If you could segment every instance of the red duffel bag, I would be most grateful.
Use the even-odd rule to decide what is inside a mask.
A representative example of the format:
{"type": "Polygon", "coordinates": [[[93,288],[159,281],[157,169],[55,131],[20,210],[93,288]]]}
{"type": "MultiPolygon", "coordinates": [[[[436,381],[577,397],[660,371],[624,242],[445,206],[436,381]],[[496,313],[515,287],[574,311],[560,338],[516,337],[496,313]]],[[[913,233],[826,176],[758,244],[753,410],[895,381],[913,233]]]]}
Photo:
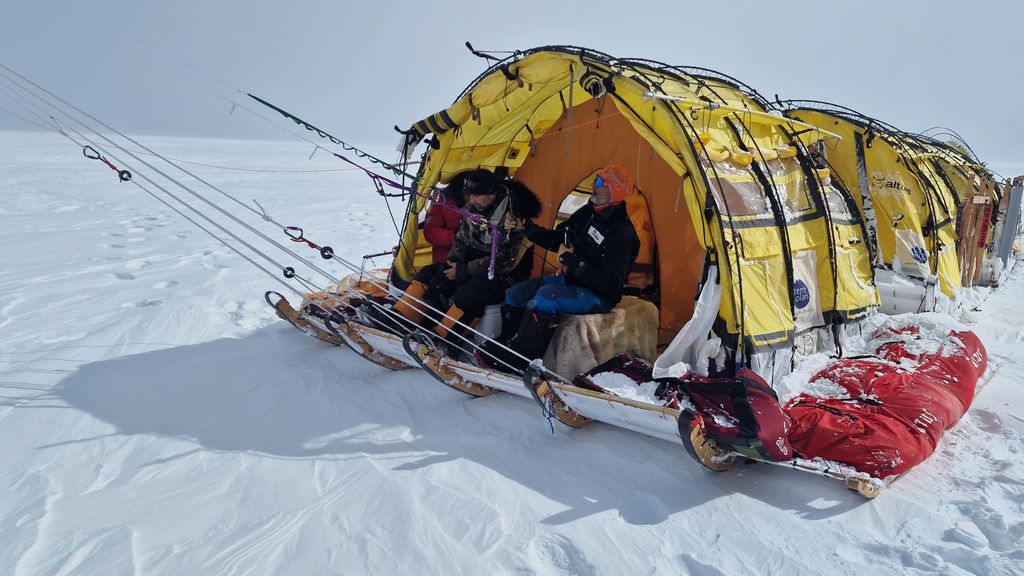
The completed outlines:
{"type": "Polygon", "coordinates": [[[903,473],[930,456],[944,431],[953,426],[967,410],[973,398],[977,381],[988,363],[981,341],[971,332],[951,332],[935,353],[917,355],[909,354],[901,342],[884,343],[878,350],[885,359],[842,359],[814,376],[811,381],[826,379],[843,387],[850,394],[850,398],[819,398],[804,394],[790,401],[785,409],[791,420],[789,440],[797,454],[806,458],[818,457],[843,463],[880,478],[903,473]]]}

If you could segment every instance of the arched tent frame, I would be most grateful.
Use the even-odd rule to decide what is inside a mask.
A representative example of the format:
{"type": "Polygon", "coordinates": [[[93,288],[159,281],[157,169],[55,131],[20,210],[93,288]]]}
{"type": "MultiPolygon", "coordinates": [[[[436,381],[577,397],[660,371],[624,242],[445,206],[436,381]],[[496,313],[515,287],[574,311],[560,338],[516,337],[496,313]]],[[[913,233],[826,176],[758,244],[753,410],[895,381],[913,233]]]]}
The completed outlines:
{"type": "Polygon", "coordinates": [[[765,110],[763,97],[731,78],[703,69],[673,67],[647,60],[619,59],[578,47],[554,46],[519,52],[494,64],[474,81],[451,106],[414,124],[410,132],[419,137],[434,134],[419,175],[419,195],[412,195],[392,276],[397,285],[410,280],[417,266],[417,216],[425,206],[424,195],[462,170],[480,167],[506,171],[535,190],[546,207],[538,223],[549,226],[562,199],[583,176],[606,163],[620,163],[631,169],[650,207],[659,256],[661,328],[670,334],[688,321],[705,264],[718,263],[724,289],[716,332],[742,363],[743,354],[788,347],[798,332],[859,318],[878,304],[871,281],[869,253],[862,239],[863,223],[843,187],[832,185],[828,171],[816,168],[806,146],[836,135],[765,110]]]}
{"type": "MultiPolygon", "coordinates": [[[[905,133],[890,125],[845,107],[820,101],[790,100],[775,103],[787,116],[843,134],[846,138],[828,152],[830,166],[846,181],[859,183],[859,194],[854,194],[862,214],[873,228],[873,238],[877,248],[874,266],[879,269],[889,269],[922,283],[936,277],[940,289],[948,298],[955,298],[960,292],[960,266],[957,256],[957,217],[960,205],[960,192],[939,161],[939,156],[953,163],[955,156],[947,146],[938,147],[922,137],[905,133]]],[[[966,169],[969,163],[961,156],[956,163],[966,169]]]]}
{"type": "MultiPolygon", "coordinates": [[[[956,192],[960,211],[956,228],[958,239],[961,235],[962,216],[965,208],[978,197],[987,198],[992,207],[1003,206],[1001,202],[1005,192],[993,173],[977,160],[969,146],[956,136],[955,145],[925,135],[903,134],[917,153],[918,162],[926,159],[931,163],[935,172],[956,192]]],[[[1000,210],[991,210],[990,229],[994,229],[999,222],[1000,210]]],[[[987,249],[992,250],[996,235],[990,232],[984,243],[987,249]]]]}

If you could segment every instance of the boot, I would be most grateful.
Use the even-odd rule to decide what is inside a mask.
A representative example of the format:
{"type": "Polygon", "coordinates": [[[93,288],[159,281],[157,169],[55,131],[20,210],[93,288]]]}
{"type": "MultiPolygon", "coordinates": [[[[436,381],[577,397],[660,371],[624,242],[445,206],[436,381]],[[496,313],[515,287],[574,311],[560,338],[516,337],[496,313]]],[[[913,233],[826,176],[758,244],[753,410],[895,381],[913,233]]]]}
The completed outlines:
{"type": "Polygon", "coordinates": [[[448,339],[452,332],[462,332],[462,327],[455,324],[461,321],[465,314],[463,310],[456,305],[452,304],[448,309],[446,313],[442,316],[437,324],[434,328],[434,332],[443,339],[448,339]]]}
{"type": "Polygon", "coordinates": [[[519,328],[526,308],[516,307],[506,304],[502,304],[501,309],[501,329],[500,334],[496,338],[499,342],[506,343],[512,340],[519,328]]]}
{"type": "MultiPolygon", "coordinates": [[[[519,309],[522,317],[515,335],[506,342],[498,343],[489,341],[482,347],[482,351],[476,358],[490,368],[506,372],[524,370],[531,359],[542,358],[559,323],[559,315],[541,312],[531,309],[519,309]],[[518,355],[510,351],[506,348],[514,350],[518,355]],[[526,360],[518,356],[523,355],[526,360]]],[[[505,327],[503,322],[503,334],[505,327]]]]}
{"type": "Polygon", "coordinates": [[[512,369],[501,362],[499,358],[507,362],[510,353],[500,347],[511,341],[518,330],[526,308],[516,307],[506,304],[501,305],[501,333],[492,340],[487,340],[474,353],[478,366],[500,371],[508,371],[512,369]]]}
{"type": "Polygon", "coordinates": [[[480,318],[469,315],[456,305],[452,304],[433,330],[439,336],[448,356],[461,360],[466,360],[465,354],[471,354],[476,345],[472,343],[472,337],[467,335],[468,331],[462,324],[473,328],[480,318]]]}
{"type": "Polygon", "coordinates": [[[422,310],[426,307],[423,303],[426,290],[426,286],[417,280],[413,280],[406,289],[398,300],[393,306],[393,310],[397,312],[414,324],[420,324],[424,317],[422,310]]]}
{"type": "Polygon", "coordinates": [[[420,326],[412,322],[403,315],[396,312],[393,308],[389,308],[385,305],[364,305],[360,310],[359,315],[368,325],[401,337],[418,329],[420,326]]]}
{"type": "Polygon", "coordinates": [[[492,340],[487,340],[478,349],[475,354],[478,365],[494,370],[505,372],[511,372],[517,364],[513,362],[516,356],[504,348],[512,341],[519,329],[526,309],[525,307],[516,307],[506,304],[501,305],[501,327],[500,334],[492,340]]]}
{"type": "MultiPolygon", "coordinates": [[[[542,358],[547,350],[554,332],[560,323],[558,314],[541,312],[530,308],[524,316],[517,334],[510,343],[510,347],[520,354],[528,359],[542,358]]],[[[518,359],[521,364],[524,360],[518,359]]]]}

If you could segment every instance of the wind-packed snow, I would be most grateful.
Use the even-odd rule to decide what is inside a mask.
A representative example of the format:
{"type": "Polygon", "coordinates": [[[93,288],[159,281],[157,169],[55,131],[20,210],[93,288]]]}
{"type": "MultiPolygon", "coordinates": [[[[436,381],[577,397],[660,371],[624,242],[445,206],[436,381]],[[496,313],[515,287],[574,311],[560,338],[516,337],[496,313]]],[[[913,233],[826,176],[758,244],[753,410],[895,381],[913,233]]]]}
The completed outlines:
{"type": "MultiPolygon", "coordinates": [[[[0,133],[0,540],[0,575],[224,574],[701,574],[953,574],[1004,575],[1024,573],[1024,378],[1021,372],[1023,276],[1020,270],[970,311],[970,326],[987,346],[994,374],[962,422],[945,435],[935,454],[871,502],[826,478],[766,465],[743,465],[714,474],[690,459],[679,446],[599,423],[575,431],[556,424],[552,436],[536,403],[506,394],[471,400],[415,370],[392,372],[300,333],[275,317],[263,301],[264,290],[285,288],[114,173],[56,134],[0,133]]],[[[387,210],[364,175],[305,144],[148,138],[144,141],[168,156],[207,164],[278,172],[241,171],[182,164],[246,203],[255,198],[280,224],[301,226],[309,239],[359,263],[363,255],[390,249],[397,237],[387,210]]],[[[286,240],[279,230],[224,198],[209,197],[276,239],[286,240]]],[[[308,266],[256,239],[254,244],[318,283],[308,266]]],[[[298,243],[293,248],[339,277],[348,271],[298,243]]],[[[812,374],[820,368],[812,358],[797,366],[797,373],[812,374]]],[[[403,206],[392,199],[397,219],[403,206]]]]}

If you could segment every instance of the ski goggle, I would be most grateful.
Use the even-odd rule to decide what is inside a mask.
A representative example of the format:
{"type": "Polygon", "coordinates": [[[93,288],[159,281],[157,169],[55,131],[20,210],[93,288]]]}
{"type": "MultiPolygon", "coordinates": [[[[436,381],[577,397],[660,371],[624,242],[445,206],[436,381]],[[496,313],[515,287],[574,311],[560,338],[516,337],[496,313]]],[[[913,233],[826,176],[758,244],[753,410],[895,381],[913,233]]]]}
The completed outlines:
{"type": "Polygon", "coordinates": [[[606,183],[604,179],[599,175],[595,177],[593,185],[594,188],[605,186],[606,183]]]}

